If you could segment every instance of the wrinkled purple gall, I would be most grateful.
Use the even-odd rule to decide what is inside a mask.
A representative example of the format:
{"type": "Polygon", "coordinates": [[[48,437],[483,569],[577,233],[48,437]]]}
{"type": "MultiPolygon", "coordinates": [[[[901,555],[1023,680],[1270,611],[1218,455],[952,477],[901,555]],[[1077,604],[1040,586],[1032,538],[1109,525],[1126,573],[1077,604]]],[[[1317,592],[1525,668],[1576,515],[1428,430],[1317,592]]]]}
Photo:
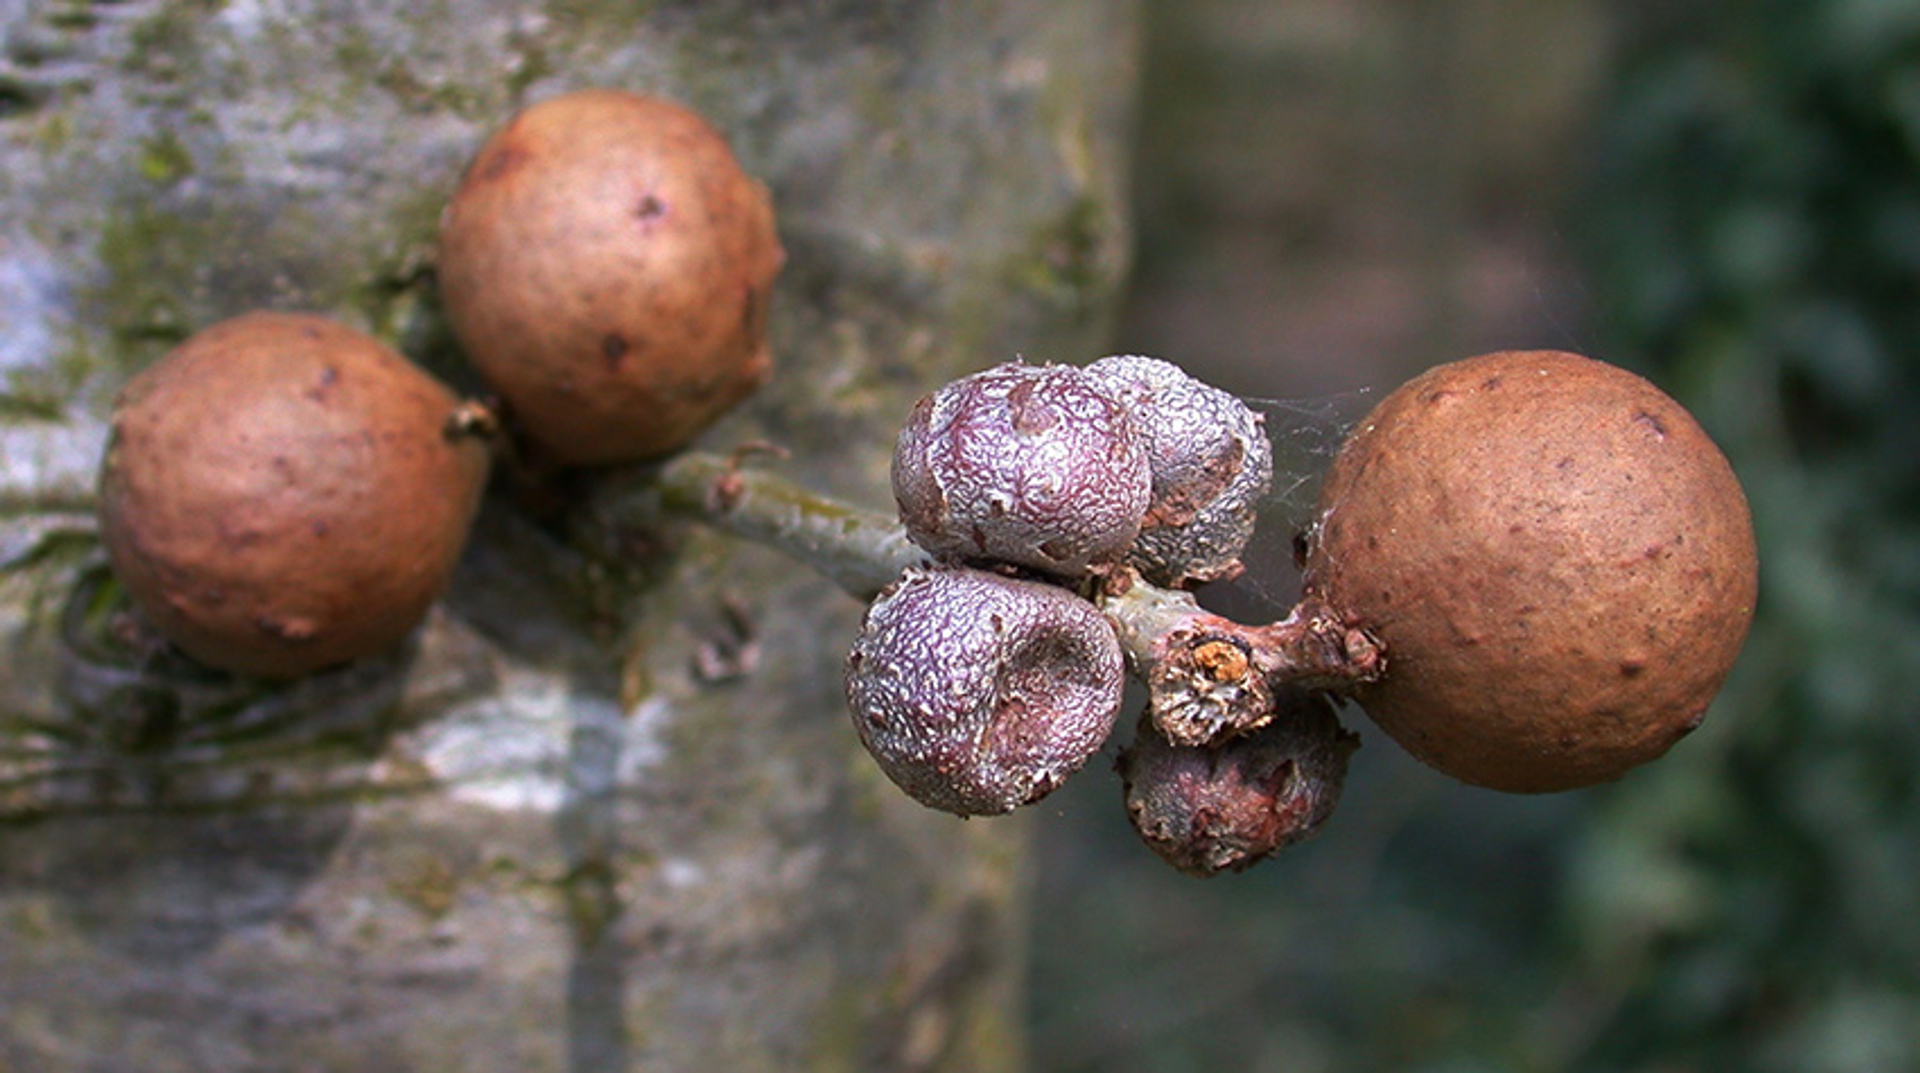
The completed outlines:
{"type": "Polygon", "coordinates": [[[873,604],[847,664],[847,696],[858,736],[893,782],[922,804],[964,816],[1002,814],[1048,794],[1098,750],[1110,734],[1121,700],[1125,668],[1114,628],[1091,604],[1056,586],[960,567],[911,568],[873,604]]]}
{"type": "Polygon", "coordinates": [[[1315,832],[1336,807],[1350,755],[1357,746],[1357,737],[1341,726],[1324,694],[1291,691],[1281,695],[1275,717],[1258,732],[1217,745],[1193,747],[1173,745],[1143,716],[1132,744],[1119,760],[1129,818],[1146,844],[1181,872],[1202,877],[1244,869],[1315,832]]]}
{"type": "Polygon", "coordinates": [[[1124,406],[1146,442],[1152,474],[1152,498],[1130,559],[1147,579],[1160,585],[1181,586],[1233,576],[1240,571],[1240,556],[1255,528],[1257,506],[1272,484],[1272,452],[1261,418],[1233,394],[1197,380],[1173,363],[1146,356],[1125,355],[1103,358],[1086,367],[1087,374],[1124,406]]]}
{"type": "Polygon", "coordinates": [[[1151,493],[1151,474],[1145,443],[1119,403],[1093,383],[1082,368],[1011,362],[951,382],[920,401],[900,434],[893,462],[893,488],[907,532],[914,542],[939,558],[971,562],[1013,564],[1068,578],[1123,559],[1138,533],[1151,493]]]}

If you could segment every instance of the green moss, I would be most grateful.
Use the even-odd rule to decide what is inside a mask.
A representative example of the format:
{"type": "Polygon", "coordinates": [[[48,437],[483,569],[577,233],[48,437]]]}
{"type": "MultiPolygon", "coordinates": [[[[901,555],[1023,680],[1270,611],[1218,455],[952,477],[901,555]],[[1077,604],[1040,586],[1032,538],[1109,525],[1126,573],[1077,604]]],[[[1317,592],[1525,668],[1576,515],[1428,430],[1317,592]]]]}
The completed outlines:
{"type": "Polygon", "coordinates": [[[50,903],[42,899],[35,899],[14,906],[10,912],[5,926],[10,938],[22,941],[46,941],[56,936],[59,930],[55,922],[55,913],[50,903]]]}
{"type": "Polygon", "coordinates": [[[54,613],[63,600],[69,581],[99,557],[100,541],[96,532],[74,528],[46,530],[28,547],[0,560],[0,578],[26,576],[29,584],[24,594],[29,611],[36,616],[54,613]]]}
{"type": "Polygon", "coordinates": [[[69,112],[57,110],[46,114],[36,130],[36,138],[38,149],[50,156],[64,152],[72,142],[73,132],[73,124],[69,112]]]}
{"type": "Polygon", "coordinates": [[[658,4],[654,2],[608,3],[603,0],[548,0],[546,11],[554,31],[550,47],[562,55],[603,44],[608,41],[626,41],[643,31],[655,16],[658,4]]]}
{"type": "MultiPolygon", "coordinates": [[[[423,78],[414,71],[413,57],[373,34],[367,26],[357,24],[343,28],[333,47],[334,68],[346,79],[342,95],[350,98],[375,90],[387,94],[411,111],[449,110],[462,115],[472,115],[493,95],[494,87],[482,80],[472,84],[457,80],[438,80],[423,78]]],[[[396,17],[419,21],[408,32],[422,39],[433,39],[437,31],[435,23],[455,16],[440,5],[414,5],[396,13],[396,17]]]]}
{"type": "Polygon", "coordinates": [[[1008,285],[1048,304],[1079,325],[1103,314],[1115,296],[1119,279],[1113,268],[1112,243],[1118,240],[1116,220],[1099,198],[1084,194],[1075,198],[1055,220],[1039,229],[1025,250],[1006,264],[1003,278],[1008,285]]]}
{"type": "Polygon", "coordinates": [[[178,294],[180,280],[192,278],[194,251],[203,248],[211,238],[212,221],[188,219],[143,202],[107,217],[98,234],[96,254],[104,273],[103,284],[93,298],[112,342],[112,358],[122,371],[131,373],[185,338],[192,330],[178,294]]]}
{"type": "Polygon", "coordinates": [[[866,1030],[868,999],[871,989],[867,981],[861,980],[837,987],[821,1001],[808,1052],[807,1073],[846,1073],[860,1068],[866,1030]]]}
{"type": "Polygon", "coordinates": [[[141,177],[152,183],[163,186],[172,186],[193,174],[195,169],[191,154],[175,134],[169,130],[140,141],[136,168],[141,177]]]}
{"type": "Polygon", "coordinates": [[[15,373],[6,381],[4,389],[0,391],[0,423],[27,421],[56,421],[64,414],[66,392],[51,371],[37,368],[28,368],[15,373]]]}
{"type": "Polygon", "coordinates": [[[618,916],[622,909],[617,886],[617,876],[610,863],[602,860],[589,860],[578,865],[567,874],[560,887],[576,941],[593,942],[600,938],[618,916]]]}
{"type": "Polygon", "coordinates": [[[155,14],[137,23],[130,29],[124,64],[126,70],[160,83],[176,81],[198,66],[199,40],[204,31],[202,22],[226,7],[226,0],[178,0],[159,6],[155,14]]]}
{"type": "Polygon", "coordinates": [[[561,63],[556,60],[553,49],[540,39],[528,38],[517,42],[517,53],[520,61],[502,82],[507,101],[519,102],[532,85],[555,74],[561,63]]]}
{"type": "Polygon", "coordinates": [[[55,9],[44,16],[46,24],[54,30],[79,32],[91,30],[98,25],[99,18],[89,5],[79,5],[75,4],[55,9]]]}
{"type": "Polygon", "coordinates": [[[335,66],[342,72],[350,75],[378,70],[381,65],[382,52],[365,26],[355,23],[341,28],[339,37],[332,49],[335,66]]]}
{"type": "Polygon", "coordinates": [[[452,175],[444,181],[423,182],[397,199],[360,240],[355,256],[366,269],[360,273],[348,301],[372,325],[396,328],[394,303],[402,294],[423,289],[431,274],[431,252],[438,233],[439,218],[452,191],[452,175]]]}

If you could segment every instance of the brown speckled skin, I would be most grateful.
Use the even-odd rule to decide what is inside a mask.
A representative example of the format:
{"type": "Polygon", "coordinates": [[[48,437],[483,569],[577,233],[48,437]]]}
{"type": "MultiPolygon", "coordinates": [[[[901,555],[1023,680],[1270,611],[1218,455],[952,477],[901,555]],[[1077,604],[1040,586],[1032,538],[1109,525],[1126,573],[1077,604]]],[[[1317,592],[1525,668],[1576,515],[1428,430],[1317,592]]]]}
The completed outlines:
{"type": "Polygon", "coordinates": [[[100,519],[112,566],[138,608],[176,645],[207,665],[264,677],[292,677],[388,649],[416,625],[447,581],[479,501],[487,469],[486,450],[472,439],[450,439],[445,428],[457,399],[428,375],[371,338],[318,316],[254,312],[214,325],[192,337],[128,383],[118,402],[101,480],[100,519]]]}
{"type": "Polygon", "coordinates": [[[766,190],[742,171],[721,136],[700,117],[675,103],[616,90],[580,90],[526,108],[483,144],[442,215],[438,277],[449,317],[466,353],[537,448],[558,463],[583,466],[659,456],[682,446],[767,380],[772,368],[765,328],[771,285],[784,259],[766,190]]]}
{"type": "Polygon", "coordinates": [[[856,732],[890,779],[922,804],[964,816],[1000,814],[1044,797],[1079,769],[1107,740],[1120,705],[1125,678],[1122,653],[1113,626],[1091,603],[1055,586],[962,567],[910,569],[871,606],[847,665],[847,694],[856,732]]]}
{"type": "Polygon", "coordinates": [[[1324,484],[1305,585],[1385,643],[1388,675],[1359,696],[1369,715],[1405,748],[1432,766],[1469,783],[1514,792],[1559,791],[1607,781],[1661,754],[1699,723],[1744,642],[1757,596],[1756,552],[1746,497],[1723,455],[1682,407],[1647,381],[1627,371],[1574,354],[1542,351],[1495,353],[1433,368],[1385,397],[1344,445],[1324,484]]]}

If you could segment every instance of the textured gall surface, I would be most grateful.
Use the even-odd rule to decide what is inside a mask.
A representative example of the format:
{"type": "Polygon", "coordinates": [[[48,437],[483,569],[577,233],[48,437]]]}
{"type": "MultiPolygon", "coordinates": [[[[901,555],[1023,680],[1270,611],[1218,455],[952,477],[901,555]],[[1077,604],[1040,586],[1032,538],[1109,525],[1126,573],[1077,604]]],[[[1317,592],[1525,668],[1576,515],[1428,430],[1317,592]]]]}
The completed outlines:
{"type": "Polygon", "coordinates": [[[1058,587],[967,568],[912,569],[873,605],[847,664],[848,697],[856,731],[891,780],[923,804],[965,816],[1003,813],[1043,797],[1086,762],[1108,738],[1121,701],[1124,678],[1122,655],[1113,627],[1091,604],[1058,587]]]}
{"type": "Polygon", "coordinates": [[[1087,372],[1124,406],[1146,442],[1152,477],[1152,498],[1130,560],[1154,583],[1177,586],[1234,576],[1241,568],[1240,555],[1254,531],[1258,505],[1272,481],[1272,450],[1259,416],[1232,394],[1198,380],[1170,361],[1135,355],[1115,355],[1089,364],[1087,372]]]}
{"type": "Polygon", "coordinates": [[[967,561],[1009,563],[1069,577],[1121,560],[1137,535],[1150,498],[1151,476],[1145,444],[1122,407],[1079,368],[1009,362],[951,382],[917,403],[899,437],[893,462],[893,489],[910,538],[937,556],[967,561]]]}
{"type": "Polygon", "coordinates": [[[1274,718],[1254,733],[1212,745],[1186,746],[1171,743],[1147,717],[1140,720],[1135,739],[1119,761],[1129,818],[1145,843],[1180,871],[1201,877],[1243,869],[1316,833],[1337,806],[1351,753],[1358,747],[1358,737],[1342,728],[1324,694],[1288,690],[1277,698],[1274,718]]]}

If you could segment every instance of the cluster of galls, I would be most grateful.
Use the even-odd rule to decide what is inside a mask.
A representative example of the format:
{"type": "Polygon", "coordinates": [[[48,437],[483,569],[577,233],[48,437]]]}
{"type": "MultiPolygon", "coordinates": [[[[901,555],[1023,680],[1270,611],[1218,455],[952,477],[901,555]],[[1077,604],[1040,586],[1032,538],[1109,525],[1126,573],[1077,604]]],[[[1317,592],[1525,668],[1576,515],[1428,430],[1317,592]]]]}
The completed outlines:
{"type": "Polygon", "coordinates": [[[766,314],[771,283],[783,259],[766,190],[742,171],[718,133],[696,114],[671,102],[614,90],[579,90],[530,106],[485,141],[442,216],[438,278],[448,317],[465,353],[495,396],[490,406],[461,401],[430,375],[376,340],[314,314],[247,313],[199,332],[128,383],[116,406],[101,481],[101,532],[116,574],[146,620],[200,663],[248,675],[291,678],[385,650],[412,630],[447,583],[466,539],[490,465],[486,438],[501,419],[537,467],[593,465],[650,459],[681,447],[768,377],[766,314]]]}
{"type": "MultiPolygon", "coordinates": [[[[893,488],[906,533],[935,561],[910,570],[873,603],[848,662],[847,691],[858,735],[893,782],[924,804],[966,816],[1004,813],[1044,797],[1102,748],[1121,709],[1126,666],[1115,627],[1088,596],[1138,575],[1157,585],[1184,587],[1234,574],[1272,477],[1271,449],[1260,418],[1233,395],[1198,381],[1173,364],[1144,356],[1113,356],[1084,367],[1007,363],[950,383],[917,403],[899,437],[893,461],[893,488]]],[[[1291,743],[1326,736],[1285,724],[1261,749],[1257,778],[1239,774],[1250,740],[1196,748],[1157,741],[1149,720],[1123,766],[1146,807],[1132,810],[1149,842],[1173,858],[1215,861],[1206,871],[1242,866],[1310,829],[1327,808],[1297,808],[1301,795],[1331,805],[1345,761],[1344,734],[1325,717],[1341,747],[1320,750],[1314,763],[1291,768],[1313,785],[1298,793],[1280,786],[1291,743]],[[1194,812],[1170,835],[1170,799],[1184,795],[1194,812]],[[1246,848],[1227,856],[1195,846],[1217,838],[1246,848]]]]}
{"type": "MultiPolygon", "coordinates": [[[[1306,549],[1303,602],[1284,623],[1244,629],[1192,607],[1156,634],[1151,661],[1175,641],[1189,670],[1271,690],[1266,710],[1194,742],[1151,709],[1120,761],[1130,817],[1147,843],[1178,868],[1201,876],[1244,867],[1312,832],[1333,808],[1355,740],[1335,719],[1328,690],[1355,697],[1386,733],[1428,765],[1471,784],[1510,792],[1549,792],[1603,783],[1661,755],[1699,722],[1738,654],[1754,610],[1757,560],[1746,500],[1726,460],[1684,409],[1640,376],[1582,356],[1546,351],[1493,353],[1436,367],[1391,393],[1350,434],[1328,473],[1306,549]],[[1288,629],[1327,621],[1339,637],[1365,639],[1366,673],[1333,678],[1284,649],[1288,629]],[[1206,638],[1207,629],[1253,641],[1253,649],[1206,638]]],[[[1135,575],[1171,588],[1233,574],[1270,478],[1270,450],[1257,418],[1234,398],[1154,359],[1125,357],[1076,368],[1005,365],[949,385],[917,405],[898,443],[893,480],[904,526],[937,564],[913,570],[873,606],[848,667],[848,692],[859,734],[892,779],[922,803],[966,815],[1001,813],[1044,796],[1102,745],[1119,710],[1124,662],[1113,624],[1085,595],[1116,596],[1135,575]]],[[[1156,667],[1134,667],[1153,685],[1156,667]]]]}
{"type": "MultiPolygon", "coordinates": [[[[683,107],[614,90],[567,93],[527,109],[482,145],[444,213],[437,270],[450,323],[498,408],[466,402],[383,344],[319,316],[253,312],[203,330],[127,384],[101,474],[100,527],[115,572],[147,621],[201,663],[249,675],[291,678],[381,651],[409,633],[448,581],[480,500],[494,427],[508,428],[536,469],[640,461],[678,450],[769,375],[765,312],[782,255],[765,189],[742,172],[716,131],[683,107]]],[[[1640,377],[1600,362],[1558,352],[1500,352],[1437,367],[1389,394],[1348,438],[1328,473],[1306,554],[1302,608],[1273,627],[1237,629],[1252,645],[1187,648],[1179,664],[1133,654],[1150,692],[1190,671],[1271,707],[1194,739],[1186,722],[1145,719],[1121,763],[1130,815],[1149,844],[1180,868],[1202,874],[1243,867],[1312,831],[1333,806],[1353,743],[1316,687],[1352,694],[1387,733],[1425,763],[1472,784],[1522,793],[1570,789],[1609,780],[1659,755],[1698,723],[1741,648],[1756,600],[1756,554],[1745,498],[1724,457],[1682,407],[1640,377]],[[1353,674],[1318,677],[1283,642],[1291,626],[1340,641],[1353,674]]],[[[963,815],[1000,814],[1045,796],[1103,746],[1121,708],[1127,659],[1107,611],[1135,578],[1175,591],[1235,574],[1273,470],[1262,422],[1237,399],[1158,359],[1116,355],[1082,367],[1006,364],[948,384],[915,407],[897,443],[892,477],[902,524],[929,557],[875,600],[847,666],[855,728],[889,777],[922,803],[963,815]]]]}

